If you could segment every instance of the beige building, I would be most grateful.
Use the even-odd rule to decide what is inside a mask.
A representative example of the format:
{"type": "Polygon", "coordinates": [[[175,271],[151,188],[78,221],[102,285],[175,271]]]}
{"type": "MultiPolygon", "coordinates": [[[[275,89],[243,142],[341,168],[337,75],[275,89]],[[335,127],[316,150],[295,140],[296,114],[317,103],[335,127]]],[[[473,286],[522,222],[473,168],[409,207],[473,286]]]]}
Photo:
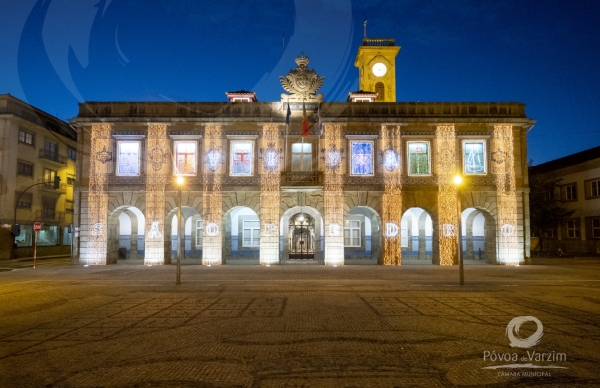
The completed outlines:
{"type": "Polygon", "coordinates": [[[540,176],[544,179],[551,180],[560,179],[559,185],[551,195],[563,201],[567,208],[574,211],[573,215],[562,224],[548,227],[543,234],[548,248],[553,250],[559,247],[568,253],[600,253],[600,146],[541,164],[531,168],[531,174],[540,176]]]}
{"type": "Polygon", "coordinates": [[[351,93],[347,103],[324,102],[324,95],[316,93],[324,79],[308,67],[309,57],[297,57],[297,68],[280,79],[285,92],[278,102],[259,102],[253,92],[228,92],[228,102],[88,102],[80,104],[79,115],[71,121],[78,131],[78,149],[75,224],[82,230],[77,245],[81,263],[104,264],[124,259],[150,265],[171,263],[178,253],[187,260],[209,265],[240,263],[271,265],[302,261],[328,265],[359,264],[401,265],[409,263],[456,264],[459,240],[466,258],[498,264],[519,265],[529,256],[529,214],[526,134],[533,124],[521,103],[444,103],[396,102],[395,59],[399,49],[392,39],[364,39],[355,63],[359,70],[361,91],[351,93]],[[456,173],[463,177],[460,186],[453,183],[456,173]],[[181,228],[176,216],[181,208],[181,228]],[[384,102],[376,101],[382,92],[384,102]]]}
{"type": "Polygon", "coordinates": [[[71,235],[69,225],[73,224],[74,202],[73,193],[76,175],[75,168],[77,156],[77,146],[76,133],[70,125],[10,95],[0,95],[0,222],[2,226],[0,230],[0,258],[32,257],[35,243],[38,256],[69,254],[71,249],[71,235]],[[35,240],[33,225],[36,221],[41,223],[42,227],[35,240]],[[20,227],[19,234],[13,239],[11,232],[15,221],[20,227]],[[60,177],[60,182],[55,188],[55,177],[60,177]]]}

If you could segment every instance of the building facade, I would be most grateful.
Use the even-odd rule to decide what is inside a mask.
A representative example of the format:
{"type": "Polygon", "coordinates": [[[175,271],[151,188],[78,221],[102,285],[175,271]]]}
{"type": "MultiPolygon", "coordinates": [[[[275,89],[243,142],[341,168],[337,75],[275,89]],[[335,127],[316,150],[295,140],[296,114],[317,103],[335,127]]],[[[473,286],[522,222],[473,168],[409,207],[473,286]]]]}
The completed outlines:
{"type": "Polygon", "coordinates": [[[548,249],[556,250],[560,247],[564,252],[573,253],[600,254],[600,146],[532,167],[530,171],[531,175],[539,176],[544,180],[559,180],[558,185],[550,195],[563,201],[567,208],[573,211],[573,215],[560,225],[548,225],[543,236],[548,249]]]}
{"type": "Polygon", "coordinates": [[[184,102],[176,103],[134,102],[88,102],[80,104],[79,115],[71,121],[78,131],[78,170],[75,219],[81,234],[77,242],[81,263],[106,264],[127,257],[148,265],[170,263],[177,253],[209,265],[243,262],[270,265],[306,260],[327,265],[341,265],[356,262],[389,265],[418,262],[446,265],[456,264],[459,241],[466,258],[492,263],[518,265],[529,256],[529,218],[526,134],[535,122],[526,116],[523,103],[395,103],[395,77],[390,76],[398,49],[391,39],[365,39],[355,63],[360,70],[360,88],[375,86],[385,94],[385,102],[371,102],[379,96],[377,90],[362,90],[346,103],[326,102],[317,92],[324,79],[308,68],[308,57],[297,57],[297,68],[281,79],[284,94],[279,102],[258,102],[253,92],[229,92],[229,102],[184,102]],[[181,208],[182,228],[177,227],[177,208],[181,208]],[[452,181],[457,173],[464,178],[459,186],[452,181]],[[183,177],[183,184],[176,183],[175,177],[183,177]],[[374,97],[353,99],[358,95],[374,97]]]}
{"type": "Polygon", "coordinates": [[[38,256],[69,254],[72,246],[72,228],[74,209],[75,166],[77,157],[77,147],[76,132],[69,124],[50,115],[10,95],[0,95],[0,135],[2,140],[0,144],[0,224],[0,259],[32,257],[35,243],[38,256]],[[42,223],[42,229],[36,234],[32,228],[35,221],[42,223]],[[14,238],[10,231],[15,223],[19,226],[18,234],[14,238]],[[60,177],[60,182],[55,186],[55,177],[60,177]]]}

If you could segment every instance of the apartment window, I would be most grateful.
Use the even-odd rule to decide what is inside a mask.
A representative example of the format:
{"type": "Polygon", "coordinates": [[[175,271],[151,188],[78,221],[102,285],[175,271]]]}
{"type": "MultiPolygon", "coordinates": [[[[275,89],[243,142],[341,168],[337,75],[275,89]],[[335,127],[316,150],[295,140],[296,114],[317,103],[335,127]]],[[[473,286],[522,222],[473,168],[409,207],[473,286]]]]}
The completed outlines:
{"type": "Polygon", "coordinates": [[[600,239],[600,218],[593,218],[592,221],[592,237],[595,239],[600,239]]]}
{"type": "Polygon", "coordinates": [[[47,140],[46,139],[44,148],[49,156],[56,157],[58,154],[58,146],[57,144],[47,140]]]}
{"type": "Polygon", "coordinates": [[[24,193],[18,192],[17,191],[16,196],[18,199],[18,201],[16,205],[17,208],[31,208],[31,206],[33,194],[29,192],[24,193]]]}
{"type": "Polygon", "coordinates": [[[545,238],[556,238],[555,231],[555,229],[553,228],[547,228],[549,229],[545,229],[543,233],[545,238]]]}
{"type": "Polygon", "coordinates": [[[20,130],[19,131],[19,142],[29,145],[34,145],[34,135],[30,133],[20,130]]]}
{"type": "Polygon", "coordinates": [[[580,229],[579,220],[568,220],[565,224],[566,236],[564,237],[569,238],[579,238],[580,236],[580,229]]]}
{"type": "Polygon", "coordinates": [[[196,248],[202,248],[203,242],[203,221],[201,220],[196,220],[196,243],[195,241],[196,248]]]}
{"type": "Polygon", "coordinates": [[[260,221],[256,220],[243,220],[243,242],[242,247],[259,247],[260,225],[260,221]]]}
{"type": "Polygon", "coordinates": [[[71,186],[73,186],[75,183],[75,177],[71,176],[67,176],[67,184],[71,186]]]}
{"type": "Polygon", "coordinates": [[[54,180],[56,176],[56,171],[46,168],[44,168],[44,182],[48,183],[52,183],[52,185],[54,184],[54,180]]]}
{"type": "Polygon", "coordinates": [[[600,197],[600,180],[594,180],[589,182],[590,190],[590,197],[594,198],[595,197],[600,197]]]}
{"type": "Polygon", "coordinates": [[[76,159],[76,154],[77,156],[76,150],[72,148],[68,148],[67,151],[67,157],[70,159],[75,161],[76,159]]]}
{"type": "Polygon", "coordinates": [[[361,247],[361,222],[357,220],[348,220],[344,222],[344,247],[361,247]]]}
{"type": "Polygon", "coordinates": [[[576,201],[577,199],[577,189],[576,184],[571,184],[563,186],[564,194],[564,199],[567,201],[576,201]]]}
{"type": "Polygon", "coordinates": [[[292,171],[312,171],[312,143],[292,143],[292,171]]]}
{"type": "Polygon", "coordinates": [[[22,162],[19,161],[17,166],[18,166],[17,174],[19,175],[23,175],[33,177],[33,164],[22,162]]]}

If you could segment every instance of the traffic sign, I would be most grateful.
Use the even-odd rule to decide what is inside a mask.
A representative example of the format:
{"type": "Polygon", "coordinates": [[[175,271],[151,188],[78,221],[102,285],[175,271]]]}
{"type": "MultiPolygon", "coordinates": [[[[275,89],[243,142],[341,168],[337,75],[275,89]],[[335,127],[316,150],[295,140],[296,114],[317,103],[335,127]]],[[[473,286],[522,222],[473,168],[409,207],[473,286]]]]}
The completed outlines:
{"type": "Polygon", "coordinates": [[[42,227],[42,224],[39,222],[35,222],[34,221],[33,228],[35,232],[40,232],[42,227]]]}

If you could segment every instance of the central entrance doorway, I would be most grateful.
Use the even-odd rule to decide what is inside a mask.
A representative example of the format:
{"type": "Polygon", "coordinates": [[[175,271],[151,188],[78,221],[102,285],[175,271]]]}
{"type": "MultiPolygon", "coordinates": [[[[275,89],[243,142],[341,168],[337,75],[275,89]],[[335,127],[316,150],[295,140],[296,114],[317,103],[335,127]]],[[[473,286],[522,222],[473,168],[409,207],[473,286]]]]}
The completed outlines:
{"type": "Polygon", "coordinates": [[[313,217],[305,213],[299,213],[290,218],[289,227],[289,259],[310,260],[315,259],[315,222],[313,217]]]}

